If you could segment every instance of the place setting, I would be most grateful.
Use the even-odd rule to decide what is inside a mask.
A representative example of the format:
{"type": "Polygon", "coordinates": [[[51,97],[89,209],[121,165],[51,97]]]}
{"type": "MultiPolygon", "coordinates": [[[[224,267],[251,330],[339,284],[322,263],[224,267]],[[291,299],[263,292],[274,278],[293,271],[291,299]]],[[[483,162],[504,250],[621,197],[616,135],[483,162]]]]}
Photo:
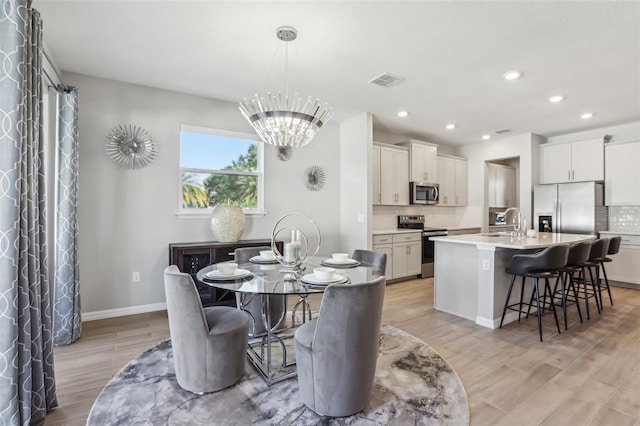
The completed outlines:
{"type": "Polygon", "coordinates": [[[204,278],[210,280],[219,281],[223,281],[236,280],[252,276],[252,272],[248,270],[239,268],[237,263],[229,262],[224,262],[216,265],[216,269],[208,272],[204,274],[204,278]]]}
{"type": "Polygon", "coordinates": [[[318,267],[313,269],[313,273],[304,275],[300,280],[301,283],[306,285],[313,286],[326,286],[332,284],[344,284],[349,282],[348,278],[342,275],[336,273],[334,268],[328,267],[318,267]]]}
{"type": "Polygon", "coordinates": [[[265,251],[260,251],[258,256],[254,256],[249,259],[249,262],[260,265],[270,265],[279,264],[275,254],[272,250],[263,250],[265,251]]]}
{"type": "Polygon", "coordinates": [[[323,266],[335,268],[351,268],[356,267],[361,265],[361,262],[355,259],[350,258],[348,253],[333,253],[331,258],[328,258],[321,261],[321,265],[323,266]]]}

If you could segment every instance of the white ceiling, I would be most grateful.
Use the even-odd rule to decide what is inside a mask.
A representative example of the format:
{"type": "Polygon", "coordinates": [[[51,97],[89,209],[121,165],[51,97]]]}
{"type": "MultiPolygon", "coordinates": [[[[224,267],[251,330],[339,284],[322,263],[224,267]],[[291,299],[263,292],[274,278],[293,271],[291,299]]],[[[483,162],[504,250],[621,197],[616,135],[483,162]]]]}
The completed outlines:
{"type": "Polygon", "coordinates": [[[264,1],[79,1],[33,0],[34,7],[40,11],[44,22],[44,38],[54,59],[62,70],[236,102],[257,93],[281,91],[284,85],[284,44],[274,36],[277,27],[287,24],[298,29],[298,39],[289,44],[288,90],[315,96],[333,107],[335,122],[365,111],[373,112],[375,130],[451,145],[479,142],[482,134],[509,127],[512,133],[530,132],[549,136],[640,120],[640,1],[371,1],[306,1],[286,2],[264,1]],[[385,71],[406,78],[405,82],[388,90],[367,82],[385,71]],[[523,72],[522,79],[507,82],[501,75],[514,68],[523,72]],[[566,96],[565,101],[552,105],[547,99],[556,93],[566,96]],[[398,118],[395,113],[402,108],[411,112],[407,118],[398,118]],[[589,120],[579,119],[584,111],[596,114],[589,120]],[[458,124],[453,132],[443,127],[450,122],[458,124]]]}

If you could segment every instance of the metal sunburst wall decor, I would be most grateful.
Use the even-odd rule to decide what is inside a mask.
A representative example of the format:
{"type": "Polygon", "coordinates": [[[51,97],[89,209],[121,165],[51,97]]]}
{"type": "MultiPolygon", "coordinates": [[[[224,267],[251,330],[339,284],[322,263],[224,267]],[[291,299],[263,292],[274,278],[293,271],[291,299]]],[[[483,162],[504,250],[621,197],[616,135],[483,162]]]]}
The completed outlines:
{"type": "Polygon", "coordinates": [[[158,146],[149,133],[140,127],[128,124],[129,125],[119,125],[113,128],[106,137],[105,148],[108,155],[115,164],[122,168],[129,169],[140,169],[146,167],[157,157],[158,151],[158,146]]]}
{"type": "Polygon", "coordinates": [[[304,182],[307,189],[313,191],[319,191],[324,185],[326,179],[325,172],[319,166],[313,165],[308,167],[305,171],[305,180],[304,182]]]}

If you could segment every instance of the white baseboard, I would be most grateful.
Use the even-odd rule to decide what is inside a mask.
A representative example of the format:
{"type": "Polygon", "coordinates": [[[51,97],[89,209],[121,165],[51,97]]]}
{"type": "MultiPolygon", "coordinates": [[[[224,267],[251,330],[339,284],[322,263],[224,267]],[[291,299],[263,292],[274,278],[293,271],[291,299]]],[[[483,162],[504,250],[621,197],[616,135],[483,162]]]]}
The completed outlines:
{"type": "Polygon", "coordinates": [[[165,301],[160,303],[134,306],[123,308],[119,308],[107,310],[82,313],[81,317],[83,322],[117,317],[138,314],[157,311],[166,310],[166,305],[165,301]]]}
{"type": "MultiPolygon", "coordinates": [[[[477,316],[476,319],[476,324],[492,329],[498,329],[500,325],[500,318],[493,319],[477,316]]],[[[505,316],[504,325],[517,320],[518,316],[517,312],[508,312],[505,316]]],[[[533,309],[533,313],[535,313],[535,309],[533,309]]]]}

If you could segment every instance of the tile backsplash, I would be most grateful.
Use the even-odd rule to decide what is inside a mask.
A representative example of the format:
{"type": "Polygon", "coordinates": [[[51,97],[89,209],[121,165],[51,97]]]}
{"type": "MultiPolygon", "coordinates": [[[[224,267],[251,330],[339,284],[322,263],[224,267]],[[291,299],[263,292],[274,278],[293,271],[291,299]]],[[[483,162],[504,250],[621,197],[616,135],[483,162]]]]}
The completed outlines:
{"type": "Polygon", "coordinates": [[[633,232],[640,232],[640,206],[610,206],[608,214],[608,225],[610,231],[633,232]]]}

